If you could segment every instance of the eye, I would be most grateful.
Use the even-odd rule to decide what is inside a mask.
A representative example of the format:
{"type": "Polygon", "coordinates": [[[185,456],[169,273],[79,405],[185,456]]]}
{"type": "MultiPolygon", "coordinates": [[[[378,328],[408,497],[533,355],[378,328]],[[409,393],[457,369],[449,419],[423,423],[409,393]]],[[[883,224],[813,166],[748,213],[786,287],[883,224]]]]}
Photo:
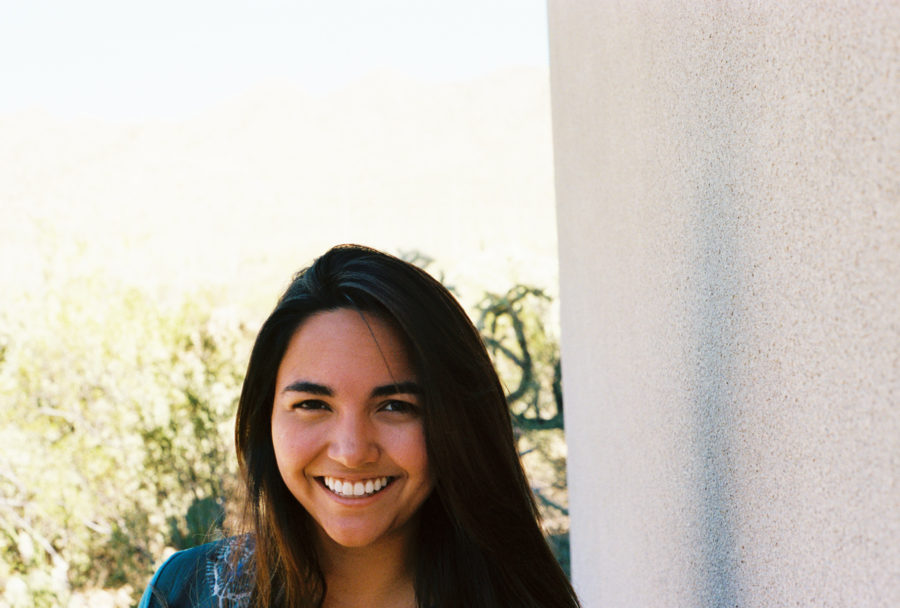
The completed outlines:
{"type": "Polygon", "coordinates": [[[389,400],[382,405],[380,409],[382,411],[398,413],[417,414],[419,410],[418,406],[408,402],[400,400],[389,400]]]}
{"type": "Polygon", "coordinates": [[[292,405],[292,409],[297,409],[311,411],[317,411],[330,409],[327,403],[323,401],[314,399],[309,399],[298,402],[292,405]]]}

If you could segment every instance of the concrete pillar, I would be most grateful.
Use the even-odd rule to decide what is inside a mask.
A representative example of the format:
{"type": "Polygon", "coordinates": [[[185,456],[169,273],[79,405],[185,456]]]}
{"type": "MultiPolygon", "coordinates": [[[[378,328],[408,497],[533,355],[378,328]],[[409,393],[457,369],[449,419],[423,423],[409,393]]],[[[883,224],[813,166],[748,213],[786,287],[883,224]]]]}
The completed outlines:
{"type": "Polygon", "coordinates": [[[551,77],[560,256],[562,347],[572,526],[573,577],[586,607],[761,606],[900,606],[900,75],[900,2],[858,2],[765,1],[752,2],[549,0],[551,77]]]}

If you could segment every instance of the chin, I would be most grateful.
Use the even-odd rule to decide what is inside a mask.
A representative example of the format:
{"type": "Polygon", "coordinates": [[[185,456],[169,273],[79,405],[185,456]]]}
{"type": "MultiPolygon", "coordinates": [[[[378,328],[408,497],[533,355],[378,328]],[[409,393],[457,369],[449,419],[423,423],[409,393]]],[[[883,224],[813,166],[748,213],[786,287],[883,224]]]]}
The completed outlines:
{"type": "Polygon", "coordinates": [[[357,548],[364,548],[376,544],[384,535],[374,534],[370,531],[356,530],[323,530],[324,535],[333,542],[342,547],[354,549],[357,548]]]}

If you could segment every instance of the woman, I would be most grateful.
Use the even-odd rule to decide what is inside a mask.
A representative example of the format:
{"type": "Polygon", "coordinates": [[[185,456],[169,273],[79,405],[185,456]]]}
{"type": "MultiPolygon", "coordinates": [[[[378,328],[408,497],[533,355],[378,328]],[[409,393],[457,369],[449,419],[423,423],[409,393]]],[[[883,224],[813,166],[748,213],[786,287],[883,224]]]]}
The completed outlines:
{"type": "Polygon", "coordinates": [[[516,451],[504,393],[478,333],[452,295],[426,272],[397,258],[358,245],[333,248],[296,276],[256,338],[240,399],[236,425],[236,448],[246,491],[247,534],[174,554],[157,572],[142,600],[142,606],[367,607],[441,608],[578,607],[578,600],[542,536],[535,504],[516,451]]]}

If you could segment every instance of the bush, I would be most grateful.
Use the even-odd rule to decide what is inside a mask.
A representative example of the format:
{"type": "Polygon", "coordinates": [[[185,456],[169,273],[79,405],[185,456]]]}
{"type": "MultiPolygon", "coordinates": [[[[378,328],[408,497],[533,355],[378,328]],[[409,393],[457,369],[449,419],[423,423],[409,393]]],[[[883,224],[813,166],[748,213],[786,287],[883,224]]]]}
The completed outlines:
{"type": "Polygon", "coordinates": [[[0,397],[0,439],[4,446],[0,472],[0,578],[6,579],[7,597],[24,582],[27,596],[4,598],[9,605],[48,606],[66,603],[72,589],[131,586],[138,594],[165,547],[183,548],[202,541],[204,528],[220,526],[226,488],[236,473],[231,445],[231,427],[250,336],[243,326],[213,308],[210,295],[197,295],[166,309],[142,291],[114,289],[99,282],[72,280],[9,309],[0,320],[0,397]]]}
{"type": "Polygon", "coordinates": [[[477,325],[500,376],[507,388],[507,397],[520,452],[541,512],[548,539],[560,564],[569,574],[569,556],[566,469],[566,449],[563,428],[563,405],[561,385],[561,370],[558,340],[547,331],[545,322],[551,300],[543,290],[530,286],[516,285],[503,294],[486,294],[477,307],[477,325]]]}
{"type": "MultiPolygon", "coordinates": [[[[40,296],[24,297],[0,312],[0,561],[0,606],[44,607],[66,605],[76,592],[103,588],[124,589],[135,603],[159,559],[168,551],[190,547],[221,535],[236,479],[232,428],[241,382],[254,333],[216,302],[225,300],[210,293],[197,293],[167,304],[141,290],[84,278],[55,281],[40,296]]],[[[501,295],[487,295],[476,309],[477,323],[507,385],[520,448],[542,510],[550,540],[566,569],[568,551],[565,500],[565,460],[557,341],[543,329],[549,300],[539,289],[518,286],[501,295]]]]}

